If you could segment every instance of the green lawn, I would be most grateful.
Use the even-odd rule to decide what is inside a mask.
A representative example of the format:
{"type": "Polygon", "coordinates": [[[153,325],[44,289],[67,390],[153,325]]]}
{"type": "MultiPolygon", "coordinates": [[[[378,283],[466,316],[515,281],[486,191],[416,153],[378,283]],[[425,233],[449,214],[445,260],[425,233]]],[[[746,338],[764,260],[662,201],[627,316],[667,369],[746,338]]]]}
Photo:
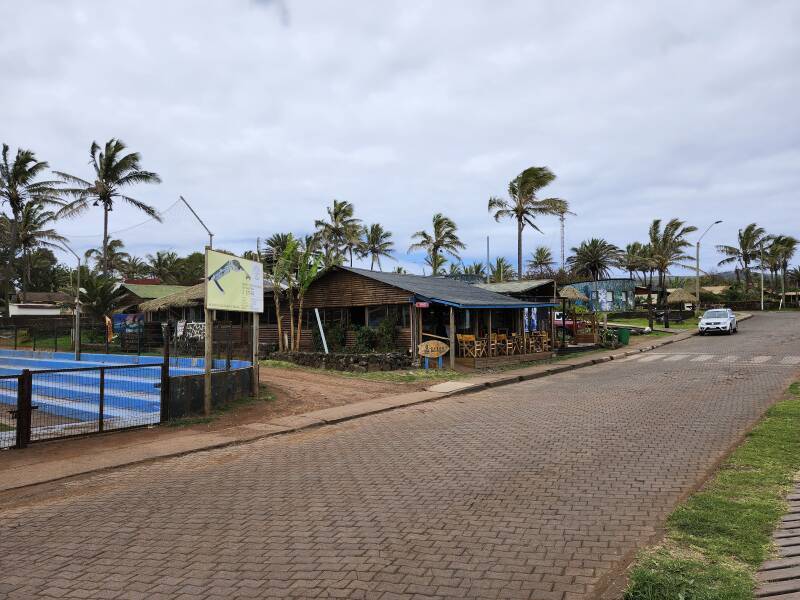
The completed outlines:
{"type": "MultiPolygon", "coordinates": [[[[613,319],[611,322],[623,325],[628,325],[642,327],[648,327],[648,322],[647,318],[621,318],[619,319],[613,319]]],[[[698,320],[695,316],[686,320],[681,323],[670,321],[670,328],[679,329],[696,329],[698,326],[698,320]]],[[[655,321],[653,325],[657,328],[663,328],[663,322],[655,321]]]]}
{"type": "Polygon", "coordinates": [[[381,381],[398,383],[431,382],[448,381],[466,376],[466,374],[446,369],[411,369],[392,371],[383,371],[363,373],[357,373],[323,369],[318,369],[297,365],[288,361],[268,360],[261,360],[260,365],[266,368],[275,367],[279,368],[300,369],[311,372],[317,372],[340,377],[361,379],[373,381],[381,381]]]}
{"type": "Polygon", "coordinates": [[[786,510],[785,496],[792,488],[794,475],[800,468],[800,383],[790,387],[789,398],[775,405],[707,484],[674,511],[668,519],[666,540],[660,545],[641,553],[630,572],[629,586],[625,594],[625,600],[748,600],[753,599],[754,575],[759,566],[771,553],[771,534],[786,510]]]}

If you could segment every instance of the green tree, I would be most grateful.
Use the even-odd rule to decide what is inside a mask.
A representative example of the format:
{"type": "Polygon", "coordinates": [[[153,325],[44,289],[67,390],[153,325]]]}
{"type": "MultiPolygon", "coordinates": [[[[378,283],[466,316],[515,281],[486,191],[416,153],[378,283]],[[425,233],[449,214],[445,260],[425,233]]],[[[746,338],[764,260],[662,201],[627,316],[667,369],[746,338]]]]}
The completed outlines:
{"type": "Polygon", "coordinates": [[[376,223],[362,229],[362,237],[359,249],[359,255],[364,258],[370,257],[370,270],[374,270],[375,263],[378,269],[382,271],[380,259],[386,257],[395,260],[392,256],[394,243],[391,239],[392,235],[390,231],[384,230],[382,226],[376,223]]]}
{"type": "Polygon", "coordinates": [[[149,274],[153,277],[160,279],[164,283],[169,284],[173,284],[178,280],[179,262],[179,258],[176,252],[172,251],[157,251],[155,255],[148,254],[147,259],[149,270],[149,274]]]}
{"type": "Polygon", "coordinates": [[[510,262],[504,257],[497,257],[494,263],[489,265],[490,281],[493,283],[500,283],[512,280],[517,276],[510,262]]]}
{"type": "Polygon", "coordinates": [[[576,275],[589,277],[594,281],[609,277],[610,269],[618,263],[621,251],[614,245],[601,238],[592,238],[583,242],[577,247],[572,248],[573,255],[567,259],[567,263],[576,275]]]}
{"type": "Polygon", "coordinates": [[[64,172],[55,172],[68,186],[61,190],[75,199],[62,209],[60,216],[73,216],[83,213],[92,206],[101,205],[103,212],[102,274],[109,274],[111,270],[108,251],[109,241],[108,222],[115,203],[120,201],[134,207],[154,219],[162,221],[156,208],[122,193],[128,188],[141,183],[153,184],[160,183],[161,179],[156,173],[147,171],[141,169],[139,153],[133,152],[125,154],[126,146],[121,140],[111,138],[102,149],[95,141],[90,148],[90,155],[94,181],[90,182],[64,172]]]}
{"type": "Polygon", "coordinates": [[[18,244],[22,253],[22,292],[27,292],[31,287],[32,282],[33,254],[36,250],[45,248],[50,249],[61,248],[61,244],[67,241],[65,237],[57,233],[52,226],[56,218],[54,212],[46,209],[44,205],[39,202],[28,202],[23,208],[17,228],[18,244]]]}
{"type": "Polygon", "coordinates": [[[464,274],[478,277],[485,278],[486,272],[483,262],[476,261],[464,267],[464,274]]]}
{"type": "Polygon", "coordinates": [[[529,272],[541,275],[550,273],[555,263],[550,249],[545,246],[538,246],[532,254],[530,259],[528,260],[527,265],[529,272]]]}
{"type": "Polygon", "coordinates": [[[440,213],[436,213],[432,219],[432,229],[431,234],[424,230],[413,233],[412,240],[416,240],[409,248],[408,253],[417,250],[422,250],[426,252],[426,264],[430,266],[434,275],[440,274],[446,262],[442,254],[447,254],[456,259],[460,259],[458,251],[466,248],[457,235],[457,227],[454,221],[440,213]]]}
{"type": "Polygon", "coordinates": [[[126,258],[125,258],[119,266],[119,271],[125,279],[135,279],[144,278],[149,275],[149,266],[142,258],[130,255],[126,258]]]}
{"type": "Polygon", "coordinates": [[[458,277],[463,275],[463,269],[460,263],[451,262],[449,266],[448,273],[447,273],[449,277],[458,277]]]}
{"type": "Polygon", "coordinates": [[[194,285],[204,280],[205,262],[205,257],[204,253],[198,252],[194,252],[184,257],[178,258],[175,266],[174,279],[177,284],[184,285],[194,285]]]}
{"type": "Polygon", "coordinates": [[[496,222],[508,218],[516,221],[517,231],[517,246],[518,272],[521,276],[523,269],[523,249],[522,240],[524,227],[528,226],[537,231],[541,231],[535,223],[535,218],[540,215],[554,215],[559,214],[558,209],[563,207],[566,214],[565,201],[553,198],[540,200],[536,197],[537,192],[548,185],[555,179],[555,175],[546,167],[530,167],[518,175],[509,183],[508,192],[509,200],[496,197],[491,197],[488,202],[488,210],[492,212],[496,222]]]}
{"type": "Polygon", "coordinates": [[[5,275],[3,285],[5,293],[5,305],[7,311],[10,301],[10,296],[14,286],[12,282],[19,244],[18,228],[25,207],[30,203],[40,204],[47,207],[61,204],[60,194],[54,181],[41,180],[40,176],[50,167],[47,162],[38,160],[31,150],[18,149],[12,161],[9,156],[9,145],[3,144],[0,159],[0,205],[8,205],[11,212],[9,219],[8,248],[4,271],[5,275]]]}
{"type": "Polygon", "coordinates": [[[87,273],[86,278],[82,273],[80,296],[82,311],[98,320],[103,320],[105,316],[109,316],[120,306],[125,293],[124,289],[118,287],[116,281],[112,278],[101,274],[87,273]]]}
{"type": "Polygon", "coordinates": [[[658,284],[659,304],[666,305],[666,277],[671,267],[693,258],[686,253],[686,249],[692,245],[686,238],[687,235],[696,231],[696,227],[687,225],[677,218],[673,218],[665,224],[662,231],[660,219],[655,219],[652,223],[649,230],[650,263],[658,278],[658,284]]]}
{"type": "Polygon", "coordinates": [[[732,264],[736,265],[735,271],[737,282],[740,281],[740,274],[744,275],[747,291],[753,287],[751,265],[755,261],[759,261],[761,245],[766,243],[769,239],[764,228],[759,227],[755,222],[738,231],[737,246],[723,245],[716,246],[717,251],[726,257],[719,262],[718,266],[728,265],[732,264]]]}
{"type": "Polygon", "coordinates": [[[327,208],[327,214],[328,220],[318,220],[314,222],[317,229],[317,236],[323,256],[325,267],[344,263],[345,254],[349,254],[350,266],[352,266],[354,252],[359,246],[361,229],[360,220],[354,217],[354,207],[350,202],[334,200],[332,206],[327,208]]]}
{"type": "Polygon", "coordinates": [[[289,294],[296,296],[298,305],[297,318],[297,324],[295,328],[296,334],[294,341],[294,350],[299,352],[303,325],[304,299],[307,291],[311,284],[316,278],[321,266],[321,258],[316,256],[312,248],[306,246],[299,250],[296,261],[296,274],[293,279],[294,283],[294,289],[288,290],[289,294]]]}
{"type": "Polygon", "coordinates": [[[406,269],[401,266],[396,266],[393,270],[392,272],[396,274],[407,274],[407,273],[406,269]]]}
{"type": "Polygon", "coordinates": [[[634,242],[627,245],[624,251],[620,254],[618,266],[628,272],[631,279],[635,279],[638,273],[647,271],[649,263],[649,259],[647,255],[648,251],[648,247],[640,242],[634,242]]]}
{"type": "MultiPolygon", "coordinates": [[[[130,257],[128,253],[124,251],[124,245],[122,241],[118,239],[111,239],[108,243],[106,250],[108,269],[108,274],[112,275],[122,271],[127,261],[130,257]]],[[[102,272],[103,266],[103,249],[91,248],[85,252],[85,257],[87,264],[93,260],[95,270],[102,272]]]]}

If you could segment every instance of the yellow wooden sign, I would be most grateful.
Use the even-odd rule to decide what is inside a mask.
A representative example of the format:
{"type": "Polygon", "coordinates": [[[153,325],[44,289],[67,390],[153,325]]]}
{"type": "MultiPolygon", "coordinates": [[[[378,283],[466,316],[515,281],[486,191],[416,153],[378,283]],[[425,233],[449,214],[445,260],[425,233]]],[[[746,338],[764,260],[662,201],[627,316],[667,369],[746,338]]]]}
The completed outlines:
{"type": "Polygon", "coordinates": [[[429,340],[418,345],[419,355],[425,358],[437,358],[446,354],[450,350],[449,345],[441,341],[435,340],[429,340]]]}

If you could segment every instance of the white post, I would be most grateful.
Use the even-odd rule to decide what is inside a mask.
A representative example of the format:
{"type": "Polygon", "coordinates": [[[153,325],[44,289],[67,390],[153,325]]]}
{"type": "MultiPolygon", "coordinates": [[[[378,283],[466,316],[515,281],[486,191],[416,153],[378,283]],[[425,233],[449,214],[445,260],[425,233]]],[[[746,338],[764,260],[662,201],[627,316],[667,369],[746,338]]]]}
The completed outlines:
{"type": "Polygon", "coordinates": [[[314,310],[323,346],[325,354],[329,354],[328,346],[327,343],[318,308],[315,308],[314,310]]]}
{"type": "Polygon", "coordinates": [[[259,373],[259,330],[260,314],[257,312],[252,313],[253,326],[252,337],[252,361],[253,383],[252,388],[254,397],[258,397],[259,391],[259,384],[260,380],[259,373]]]}

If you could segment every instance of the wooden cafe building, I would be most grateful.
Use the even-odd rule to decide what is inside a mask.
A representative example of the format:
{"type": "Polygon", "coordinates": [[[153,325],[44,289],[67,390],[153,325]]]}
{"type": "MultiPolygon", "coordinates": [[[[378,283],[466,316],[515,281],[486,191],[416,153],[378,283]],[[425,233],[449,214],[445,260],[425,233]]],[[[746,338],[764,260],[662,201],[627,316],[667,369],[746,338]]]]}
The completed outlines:
{"type": "Polygon", "coordinates": [[[451,350],[445,358],[451,367],[457,364],[472,367],[486,367],[495,364],[533,360],[551,355],[552,346],[550,323],[541,319],[534,330],[526,316],[531,309],[551,308],[554,304],[551,299],[522,300],[455,279],[381,272],[341,266],[326,269],[311,285],[305,295],[304,308],[310,310],[308,328],[317,326],[314,308],[318,310],[325,329],[335,324],[347,332],[346,345],[354,343],[354,331],[361,326],[377,327],[387,317],[394,317],[398,326],[395,342],[397,350],[417,354],[419,344],[431,340],[445,341],[451,350]]]}

